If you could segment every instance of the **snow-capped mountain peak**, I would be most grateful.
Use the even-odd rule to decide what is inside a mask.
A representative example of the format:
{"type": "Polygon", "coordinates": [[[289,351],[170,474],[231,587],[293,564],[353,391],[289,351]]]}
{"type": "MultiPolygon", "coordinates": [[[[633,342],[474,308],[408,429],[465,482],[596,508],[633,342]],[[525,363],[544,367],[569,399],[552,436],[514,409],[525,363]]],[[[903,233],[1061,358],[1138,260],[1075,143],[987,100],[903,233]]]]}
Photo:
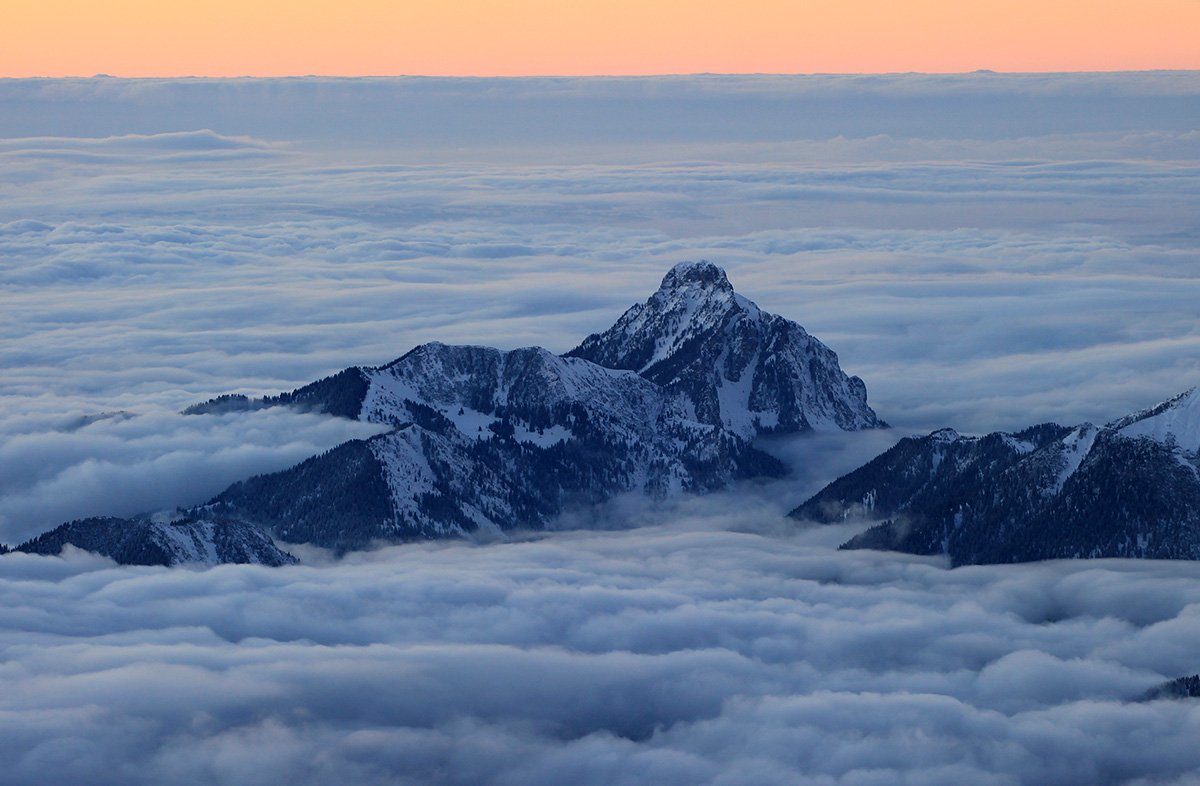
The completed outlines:
{"type": "Polygon", "coordinates": [[[293,391],[257,401],[230,395],[187,410],[196,413],[287,404],[385,425],[391,430],[365,441],[349,442],[279,473],[247,479],[228,488],[205,508],[226,518],[257,523],[286,542],[307,542],[338,549],[362,548],[375,541],[444,536],[484,529],[539,528],[568,508],[589,505],[632,490],[658,495],[722,488],[737,479],[780,475],[783,465],[750,444],[759,433],[832,427],[850,430],[884,426],[866,404],[863,382],[840,372],[836,355],[795,323],[765,312],[735,292],[724,271],[707,261],[675,265],[649,299],[630,308],[610,331],[589,338],[577,350],[562,357],[537,346],[512,350],[427,343],[380,367],[352,367],[293,391]]]}
{"type": "Polygon", "coordinates": [[[628,309],[610,329],[590,336],[569,354],[611,368],[632,370],[668,389],[685,395],[700,421],[729,428],[747,438],[763,433],[831,429],[855,430],[885,426],[866,403],[866,391],[861,379],[843,374],[836,354],[794,322],[761,310],[756,304],[735,292],[723,270],[707,261],[679,263],[666,274],[659,289],[649,299],[628,309]]]}

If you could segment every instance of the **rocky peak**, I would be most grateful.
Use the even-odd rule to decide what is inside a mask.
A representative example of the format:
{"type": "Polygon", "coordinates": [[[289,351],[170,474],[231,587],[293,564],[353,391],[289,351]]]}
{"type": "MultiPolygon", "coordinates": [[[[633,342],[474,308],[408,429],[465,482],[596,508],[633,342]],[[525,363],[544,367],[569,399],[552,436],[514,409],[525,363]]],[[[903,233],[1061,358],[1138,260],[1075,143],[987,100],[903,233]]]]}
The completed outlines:
{"type": "Polygon", "coordinates": [[[673,392],[683,394],[700,422],[724,426],[746,439],[762,433],[833,429],[854,430],[884,426],[867,404],[865,387],[860,379],[842,373],[836,354],[796,323],[760,310],[754,303],[735,292],[722,268],[705,261],[678,264],[667,273],[659,290],[647,300],[630,308],[608,330],[590,336],[569,354],[610,368],[631,370],[673,392]]]}
{"type": "Polygon", "coordinates": [[[709,290],[733,294],[733,288],[724,270],[708,261],[702,260],[698,262],[682,262],[674,266],[664,277],[660,286],[660,292],[674,292],[686,289],[709,290]]]}

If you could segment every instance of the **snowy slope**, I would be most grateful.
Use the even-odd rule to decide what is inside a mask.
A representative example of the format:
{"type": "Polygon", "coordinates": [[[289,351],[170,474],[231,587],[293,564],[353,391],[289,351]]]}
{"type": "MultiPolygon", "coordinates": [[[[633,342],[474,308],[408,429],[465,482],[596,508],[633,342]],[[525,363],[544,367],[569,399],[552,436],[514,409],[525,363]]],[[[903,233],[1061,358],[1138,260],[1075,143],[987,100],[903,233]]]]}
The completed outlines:
{"type": "Polygon", "coordinates": [[[418,347],[387,366],[362,371],[367,387],[359,417],[395,427],[390,433],[348,444],[285,471],[236,484],[213,501],[213,510],[262,523],[284,540],[311,542],[338,549],[362,548],[375,541],[452,536],[474,531],[540,527],[567,508],[599,502],[629,490],[659,495],[722,488],[735,479],[780,474],[781,466],[730,430],[693,420],[687,401],[635,373],[604,368],[580,359],[560,357],[538,347],[504,352],[490,348],[432,343],[418,347]]]}
{"type": "Polygon", "coordinates": [[[1200,452],[1200,388],[1194,388],[1154,407],[1131,415],[1109,424],[1109,428],[1117,429],[1124,437],[1147,437],[1163,443],[1172,443],[1182,450],[1192,453],[1200,452]]]}
{"type": "Polygon", "coordinates": [[[160,565],[242,563],[276,566],[296,563],[295,557],[277,547],[263,530],[244,522],[207,516],[184,516],[176,518],[138,517],[129,519],[106,517],[77,520],[59,526],[19,546],[16,550],[41,554],[58,554],[67,544],[107,556],[122,564],[160,565]]]}

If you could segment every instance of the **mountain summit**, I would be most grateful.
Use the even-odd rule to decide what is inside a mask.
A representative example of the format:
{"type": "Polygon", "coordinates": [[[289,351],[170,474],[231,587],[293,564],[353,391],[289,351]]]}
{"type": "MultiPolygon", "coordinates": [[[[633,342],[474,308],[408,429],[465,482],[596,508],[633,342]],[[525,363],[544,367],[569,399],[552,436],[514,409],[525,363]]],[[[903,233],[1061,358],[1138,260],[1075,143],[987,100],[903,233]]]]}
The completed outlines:
{"type": "Polygon", "coordinates": [[[628,309],[610,329],[590,336],[568,354],[611,368],[631,370],[673,392],[680,393],[691,403],[696,420],[730,429],[747,439],[765,433],[834,429],[851,430],[886,427],[868,405],[863,380],[843,374],[836,354],[796,323],[760,309],[755,303],[736,293],[722,269],[706,261],[677,264],[666,274],[658,291],[645,301],[628,309]]]}
{"type": "MultiPolygon", "coordinates": [[[[214,511],[263,523],[283,539],[339,548],[361,548],[374,540],[455,535],[471,531],[543,526],[562,511],[633,490],[658,495],[721,489],[737,479],[780,475],[783,466],[750,444],[757,434],[827,428],[852,430],[885,426],[866,405],[864,385],[840,372],[835,354],[796,324],[763,311],[735,292],[724,271],[708,262],[675,265],[649,300],[628,310],[611,330],[593,337],[563,357],[537,347],[503,351],[485,347],[425,343],[385,366],[351,368],[291,392],[242,406],[294,405],[388,425],[395,430],[360,443],[350,443],[287,471],[236,484],[214,500],[214,511]]],[[[229,397],[211,403],[220,410],[231,406],[229,397]]]]}

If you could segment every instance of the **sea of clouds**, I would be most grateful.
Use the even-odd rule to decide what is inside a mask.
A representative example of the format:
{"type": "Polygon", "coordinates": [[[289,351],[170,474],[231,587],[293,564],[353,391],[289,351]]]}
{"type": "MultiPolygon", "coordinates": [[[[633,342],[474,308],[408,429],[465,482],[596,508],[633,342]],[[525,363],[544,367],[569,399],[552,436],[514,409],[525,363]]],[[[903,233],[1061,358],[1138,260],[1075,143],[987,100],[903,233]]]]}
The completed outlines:
{"type": "Polygon", "coordinates": [[[373,428],[286,410],[184,417],[181,408],[221,393],[276,394],[353,364],[383,364],[425,340],[567,350],[651,293],[672,263],[704,257],[725,267],[736,289],[767,309],[798,321],[838,352],[844,369],[865,379],[873,407],[897,429],[885,434],[782,441],[769,446],[797,468],[789,481],[659,509],[628,500],[562,521],[564,531],[502,543],[401,546],[340,561],[305,551],[306,566],[276,570],[229,566],[203,571],[120,568],[86,555],[0,558],[2,783],[90,782],[737,783],[1054,783],[1189,782],[1199,715],[1188,703],[1128,703],[1159,680],[1197,671],[1197,572],[1188,564],[1104,562],[948,570],[940,561],[832,550],[847,532],[797,529],[781,513],[903,435],[948,426],[975,433],[1051,420],[1103,422],[1200,384],[1200,74],[1160,73],[1074,76],[701,77],[581,80],[0,80],[0,542],[13,544],[71,517],[164,509],[202,502],[237,478],[282,468],[373,428]]]}
{"type": "Polygon", "coordinates": [[[0,783],[183,784],[782,784],[1195,784],[1200,763],[1200,705],[1177,700],[1139,701],[1145,691],[1168,677],[1197,670],[1200,647],[1200,564],[1090,561],[950,569],[938,559],[832,549],[848,528],[779,529],[776,510],[739,501],[676,508],[668,522],[633,530],[560,532],[482,545],[461,542],[392,547],[328,562],[308,552],[309,565],[281,569],[227,565],[208,570],[119,567],[78,551],[59,559],[11,554],[0,574],[0,627],[4,632],[0,703],[0,783]]]}

